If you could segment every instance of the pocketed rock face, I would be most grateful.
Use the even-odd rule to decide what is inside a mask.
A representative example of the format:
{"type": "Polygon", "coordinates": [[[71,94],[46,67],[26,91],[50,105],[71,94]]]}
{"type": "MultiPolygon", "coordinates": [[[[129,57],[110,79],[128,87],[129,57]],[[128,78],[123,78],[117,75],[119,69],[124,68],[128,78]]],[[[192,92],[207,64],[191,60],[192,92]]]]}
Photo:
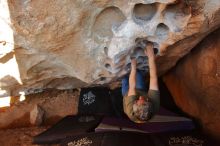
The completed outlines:
{"type": "Polygon", "coordinates": [[[220,84],[220,48],[220,29],[219,29],[210,35],[203,41],[190,53],[182,60],[178,63],[176,68],[175,68],[163,77],[166,84],[168,88],[173,96],[176,103],[184,111],[196,118],[200,121],[204,128],[214,135],[220,137],[220,127],[219,123],[220,119],[220,84]]]}
{"type": "Polygon", "coordinates": [[[148,71],[148,61],[143,52],[143,50],[139,44],[143,41],[150,41],[154,43],[155,50],[157,50],[157,62],[159,75],[163,74],[169,69],[174,66],[179,59],[186,54],[201,40],[210,32],[219,27],[220,23],[220,0],[207,1],[203,0],[182,0],[178,1],[172,0],[117,0],[113,1],[107,0],[99,1],[93,0],[89,1],[75,0],[62,0],[57,1],[49,0],[46,2],[43,0],[16,0],[18,1],[9,0],[0,2],[0,25],[0,66],[1,70],[0,75],[0,96],[18,95],[20,91],[27,93],[39,92],[46,88],[53,88],[64,89],[80,87],[87,85],[91,85],[108,83],[120,77],[129,72],[130,66],[130,56],[135,56],[138,61],[138,67],[139,69],[148,71]]]}

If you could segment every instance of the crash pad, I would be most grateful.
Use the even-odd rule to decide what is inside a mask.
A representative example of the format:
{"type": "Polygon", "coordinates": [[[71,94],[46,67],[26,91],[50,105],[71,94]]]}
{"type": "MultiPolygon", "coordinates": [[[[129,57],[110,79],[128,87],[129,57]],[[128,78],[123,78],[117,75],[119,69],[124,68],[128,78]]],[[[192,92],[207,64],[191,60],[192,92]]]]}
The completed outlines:
{"type": "Polygon", "coordinates": [[[88,132],[94,131],[95,127],[99,124],[102,117],[101,116],[89,115],[79,115],[77,116],[67,116],[65,117],[50,128],[36,136],[33,137],[33,143],[36,144],[51,144],[58,143],[63,139],[67,138],[67,137],[76,135],[88,132]]]}
{"type": "Polygon", "coordinates": [[[135,131],[147,133],[151,133],[166,132],[170,131],[187,130],[192,130],[195,128],[194,124],[192,120],[186,117],[179,116],[179,115],[169,111],[161,107],[160,110],[152,119],[145,123],[138,123],[138,124],[133,122],[127,118],[106,117],[103,118],[101,123],[99,125],[95,130],[96,131],[105,131],[114,130],[131,131],[135,131]]]}
{"type": "Polygon", "coordinates": [[[197,131],[186,131],[170,132],[154,134],[125,131],[105,131],[107,132],[89,133],[67,138],[63,142],[62,140],[61,146],[218,146],[219,144],[197,131]]]}
{"type": "Polygon", "coordinates": [[[80,92],[78,110],[78,114],[91,114],[108,115],[114,115],[114,113],[115,113],[113,108],[110,94],[111,90],[109,88],[105,87],[90,87],[88,88],[82,88],[80,92]]]}

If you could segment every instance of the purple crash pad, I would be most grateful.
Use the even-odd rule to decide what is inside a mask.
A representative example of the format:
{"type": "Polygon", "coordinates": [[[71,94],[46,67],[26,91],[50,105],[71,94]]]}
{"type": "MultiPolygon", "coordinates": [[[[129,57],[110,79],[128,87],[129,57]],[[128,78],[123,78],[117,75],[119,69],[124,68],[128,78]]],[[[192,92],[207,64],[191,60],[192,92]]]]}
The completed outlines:
{"type": "Polygon", "coordinates": [[[161,108],[157,115],[154,116],[151,120],[146,123],[138,123],[138,124],[131,121],[127,118],[121,119],[123,118],[107,117],[103,118],[101,123],[99,125],[95,130],[96,132],[114,130],[134,131],[137,131],[147,133],[154,133],[165,132],[183,130],[192,130],[195,128],[194,124],[192,120],[188,118],[180,116],[167,110],[163,108],[161,108]]]}
{"type": "Polygon", "coordinates": [[[63,146],[219,146],[219,142],[210,138],[203,134],[198,131],[177,131],[161,133],[142,133],[138,132],[122,131],[104,131],[106,132],[87,133],[75,136],[69,137],[63,140],[60,145],[63,146]]]}

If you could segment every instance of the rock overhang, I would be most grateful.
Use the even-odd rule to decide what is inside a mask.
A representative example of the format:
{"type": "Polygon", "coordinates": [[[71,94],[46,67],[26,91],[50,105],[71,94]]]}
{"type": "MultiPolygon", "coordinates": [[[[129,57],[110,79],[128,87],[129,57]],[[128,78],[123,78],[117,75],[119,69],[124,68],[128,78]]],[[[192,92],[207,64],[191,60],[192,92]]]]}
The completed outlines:
{"type": "MultiPolygon", "coordinates": [[[[95,19],[94,27],[100,29],[92,29],[93,34],[91,39],[93,43],[97,43],[94,48],[96,47],[104,53],[101,63],[104,60],[103,68],[107,70],[108,74],[104,73],[108,78],[120,77],[129,72],[128,67],[130,63],[130,57],[135,51],[138,59],[139,69],[143,70],[147,70],[147,60],[144,54],[140,49],[136,49],[137,45],[137,40],[143,39],[152,42],[156,51],[158,56],[162,55],[167,46],[171,45],[180,40],[182,38],[177,39],[179,35],[183,32],[188,22],[191,17],[191,7],[184,1],[137,1],[135,2],[133,1],[124,5],[127,5],[121,8],[116,5],[112,5],[103,9],[97,16],[95,19]],[[100,33],[107,29],[110,33],[100,33]],[[112,22],[110,26],[108,22],[112,22]],[[103,24],[108,23],[108,26],[103,24]],[[98,43],[102,42],[102,44],[98,43]]],[[[89,42],[87,46],[91,46],[89,42]]]]}

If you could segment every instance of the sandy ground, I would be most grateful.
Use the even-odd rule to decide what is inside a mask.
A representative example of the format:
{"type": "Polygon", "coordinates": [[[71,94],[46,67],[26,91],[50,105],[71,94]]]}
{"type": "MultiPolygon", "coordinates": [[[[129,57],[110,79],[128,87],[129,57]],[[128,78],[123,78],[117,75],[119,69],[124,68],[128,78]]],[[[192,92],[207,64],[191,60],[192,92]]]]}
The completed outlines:
{"type": "Polygon", "coordinates": [[[48,128],[49,127],[43,126],[45,127],[36,127],[22,128],[10,129],[4,130],[0,130],[0,145],[3,146],[38,146],[32,144],[32,137],[42,132],[48,128]]]}

